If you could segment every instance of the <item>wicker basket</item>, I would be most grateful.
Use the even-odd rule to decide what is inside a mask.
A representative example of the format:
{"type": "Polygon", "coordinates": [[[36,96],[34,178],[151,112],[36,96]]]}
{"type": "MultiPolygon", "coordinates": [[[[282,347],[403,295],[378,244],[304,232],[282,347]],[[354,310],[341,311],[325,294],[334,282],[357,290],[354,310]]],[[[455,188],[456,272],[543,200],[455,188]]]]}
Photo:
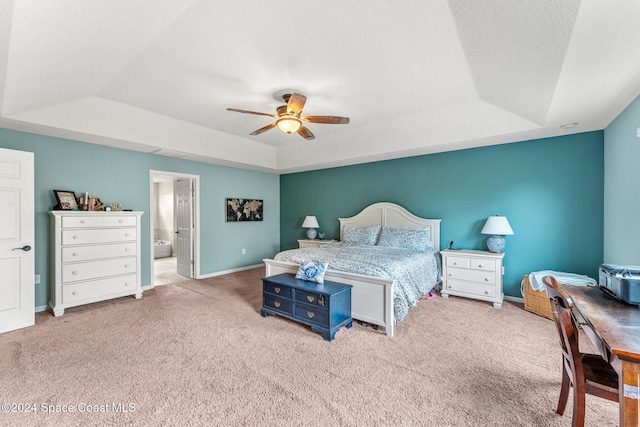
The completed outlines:
{"type": "Polygon", "coordinates": [[[547,318],[553,320],[553,314],[552,314],[549,300],[545,290],[542,291],[534,290],[531,286],[528,275],[524,275],[522,286],[522,291],[524,299],[524,309],[533,313],[547,318]]]}

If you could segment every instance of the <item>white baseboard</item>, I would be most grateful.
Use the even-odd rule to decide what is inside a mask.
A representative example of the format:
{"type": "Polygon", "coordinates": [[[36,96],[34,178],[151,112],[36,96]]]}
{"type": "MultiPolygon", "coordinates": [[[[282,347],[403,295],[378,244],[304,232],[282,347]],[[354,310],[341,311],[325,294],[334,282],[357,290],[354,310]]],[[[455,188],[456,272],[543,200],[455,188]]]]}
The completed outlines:
{"type": "Polygon", "coordinates": [[[508,296],[504,296],[504,300],[506,300],[511,302],[524,303],[524,299],[519,297],[508,296]]]}
{"type": "Polygon", "coordinates": [[[237,272],[241,271],[248,270],[260,267],[264,267],[264,263],[259,263],[261,264],[258,264],[231,269],[212,273],[204,274],[198,276],[197,279],[202,279],[219,276],[237,272]]]}
{"type": "Polygon", "coordinates": [[[41,312],[46,311],[50,308],[49,307],[48,305],[44,305],[42,306],[36,306],[35,308],[35,312],[41,312]]]}

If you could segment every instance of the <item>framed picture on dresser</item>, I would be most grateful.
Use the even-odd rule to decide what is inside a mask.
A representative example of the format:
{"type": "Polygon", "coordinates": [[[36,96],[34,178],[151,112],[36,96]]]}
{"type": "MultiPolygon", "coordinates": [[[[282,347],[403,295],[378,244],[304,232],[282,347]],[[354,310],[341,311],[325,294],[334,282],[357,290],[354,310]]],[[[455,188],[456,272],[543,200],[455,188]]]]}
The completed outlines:
{"type": "Polygon", "coordinates": [[[53,190],[56,200],[58,204],[55,208],[57,210],[78,210],[77,200],[74,191],[58,190],[53,190]]]}

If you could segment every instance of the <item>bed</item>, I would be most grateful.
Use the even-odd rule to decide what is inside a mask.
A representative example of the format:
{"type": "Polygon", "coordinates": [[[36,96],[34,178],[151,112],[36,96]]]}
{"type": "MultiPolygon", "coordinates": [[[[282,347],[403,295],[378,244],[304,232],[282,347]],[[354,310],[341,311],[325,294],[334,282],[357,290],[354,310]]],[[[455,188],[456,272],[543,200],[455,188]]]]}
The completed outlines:
{"type": "MultiPolygon", "coordinates": [[[[333,268],[329,260],[329,268],[325,274],[325,279],[352,285],[352,318],[385,328],[386,334],[393,338],[396,320],[395,302],[404,284],[404,278],[395,276],[394,268],[380,267],[379,274],[362,274],[362,271],[376,271],[376,267],[372,261],[367,267],[350,271],[343,271],[333,268]]],[[[440,219],[428,219],[417,217],[399,205],[386,202],[380,202],[368,206],[355,216],[347,218],[339,218],[340,226],[340,241],[344,242],[345,230],[351,233],[354,228],[367,228],[378,225],[384,227],[419,229],[428,230],[426,237],[432,249],[427,256],[437,263],[437,254],[440,248],[440,219]]],[[[283,273],[296,273],[301,263],[294,256],[306,257],[313,256],[314,250],[327,251],[340,247],[341,243],[312,248],[308,248],[281,252],[272,259],[265,259],[266,277],[283,273]]],[[[439,270],[428,279],[428,285],[424,284],[420,286],[422,291],[433,288],[439,282],[439,270]]],[[[419,273],[409,271],[401,274],[415,275],[419,273]]]]}

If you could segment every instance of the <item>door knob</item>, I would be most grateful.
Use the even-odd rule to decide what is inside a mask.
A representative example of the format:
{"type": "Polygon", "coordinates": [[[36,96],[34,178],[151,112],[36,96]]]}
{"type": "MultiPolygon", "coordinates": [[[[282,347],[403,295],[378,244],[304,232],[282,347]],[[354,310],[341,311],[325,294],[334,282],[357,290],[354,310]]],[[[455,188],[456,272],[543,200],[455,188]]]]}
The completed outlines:
{"type": "Polygon", "coordinates": [[[25,245],[22,247],[12,249],[13,251],[18,250],[22,250],[26,252],[30,251],[32,248],[32,247],[28,245],[25,245]]]}

